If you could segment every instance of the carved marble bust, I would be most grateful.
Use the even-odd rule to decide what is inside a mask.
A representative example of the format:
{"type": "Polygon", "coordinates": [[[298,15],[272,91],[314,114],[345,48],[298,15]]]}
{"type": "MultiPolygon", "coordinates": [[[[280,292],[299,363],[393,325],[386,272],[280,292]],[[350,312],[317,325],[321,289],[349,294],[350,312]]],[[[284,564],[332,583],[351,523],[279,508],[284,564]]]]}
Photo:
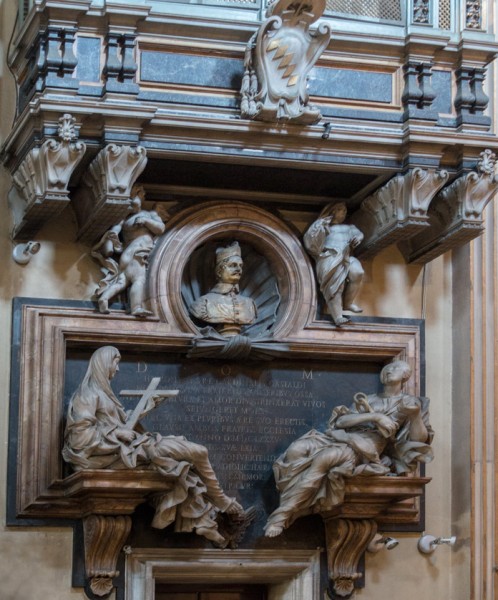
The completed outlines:
{"type": "Polygon", "coordinates": [[[220,325],[219,332],[226,336],[233,336],[238,334],[243,326],[254,322],[257,315],[256,305],[252,298],[240,294],[239,284],[242,273],[243,263],[240,246],[237,241],[229,246],[216,248],[216,265],[215,269],[216,283],[210,291],[190,304],[189,310],[192,315],[203,322],[220,325]]]}

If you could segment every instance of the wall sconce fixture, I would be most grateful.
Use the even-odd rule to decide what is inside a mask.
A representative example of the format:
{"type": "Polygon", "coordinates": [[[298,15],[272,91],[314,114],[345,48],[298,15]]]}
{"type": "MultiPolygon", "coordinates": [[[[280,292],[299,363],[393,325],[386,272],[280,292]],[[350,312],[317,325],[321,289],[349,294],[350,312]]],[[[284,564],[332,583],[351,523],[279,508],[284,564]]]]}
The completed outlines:
{"type": "Polygon", "coordinates": [[[446,537],[448,538],[441,537],[437,537],[423,533],[422,533],[417,546],[419,551],[424,554],[432,554],[436,550],[437,546],[445,544],[452,546],[456,543],[456,536],[446,537]]]}
{"type": "Polygon", "coordinates": [[[384,548],[391,550],[398,546],[399,542],[396,538],[384,536],[381,534],[376,534],[372,540],[367,547],[367,551],[371,553],[375,553],[384,548]]]}
{"type": "Polygon", "coordinates": [[[24,265],[28,263],[33,255],[39,251],[41,246],[39,242],[29,241],[30,242],[17,244],[14,248],[12,254],[14,260],[17,264],[24,265]]]}

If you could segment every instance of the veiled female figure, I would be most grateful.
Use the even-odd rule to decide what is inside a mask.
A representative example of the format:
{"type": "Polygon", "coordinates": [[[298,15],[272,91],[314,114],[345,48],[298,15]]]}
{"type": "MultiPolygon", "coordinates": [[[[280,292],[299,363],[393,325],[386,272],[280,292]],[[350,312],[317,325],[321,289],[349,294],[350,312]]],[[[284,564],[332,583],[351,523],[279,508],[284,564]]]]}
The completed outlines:
{"type": "Polygon", "coordinates": [[[265,528],[267,537],[277,536],[298,518],[309,514],[326,512],[343,502],[346,477],[392,474],[401,475],[414,470],[418,462],[429,462],[433,457],[430,445],[433,435],[429,422],[428,399],[404,394],[401,387],[411,377],[411,368],[403,361],[395,361],[382,368],[380,378],[384,386],[384,393],[370,395],[356,394],[354,403],[350,408],[339,406],[333,410],[327,431],[323,433],[312,430],[291,444],[284,454],[278,458],[274,466],[275,479],[280,495],[280,506],[271,514],[265,528]]]}
{"type": "Polygon", "coordinates": [[[194,531],[221,546],[226,542],[217,529],[216,514],[222,512],[233,514],[243,510],[234,498],[230,498],[223,492],[208,458],[208,452],[204,446],[190,442],[182,436],[163,436],[157,433],[139,432],[126,425],[128,415],[112,390],[110,382],[119,369],[120,353],[115,347],[107,346],[95,351],[91,358],[84,379],[70,400],[66,424],[63,457],[77,471],[85,469],[123,469],[150,468],[164,475],[172,485],[172,490],[155,498],[156,513],[152,525],[161,529],[175,522],[175,531],[194,531]]]}

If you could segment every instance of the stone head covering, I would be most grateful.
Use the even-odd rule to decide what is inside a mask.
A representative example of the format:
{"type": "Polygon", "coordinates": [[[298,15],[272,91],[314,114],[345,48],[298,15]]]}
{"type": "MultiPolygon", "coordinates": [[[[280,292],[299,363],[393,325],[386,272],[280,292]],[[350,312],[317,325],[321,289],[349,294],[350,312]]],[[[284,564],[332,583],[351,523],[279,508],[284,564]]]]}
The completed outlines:
{"type": "Polygon", "coordinates": [[[241,257],[241,250],[238,242],[234,242],[233,244],[227,247],[220,247],[216,249],[216,264],[217,266],[222,263],[229,258],[236,256],[241,257]]]}

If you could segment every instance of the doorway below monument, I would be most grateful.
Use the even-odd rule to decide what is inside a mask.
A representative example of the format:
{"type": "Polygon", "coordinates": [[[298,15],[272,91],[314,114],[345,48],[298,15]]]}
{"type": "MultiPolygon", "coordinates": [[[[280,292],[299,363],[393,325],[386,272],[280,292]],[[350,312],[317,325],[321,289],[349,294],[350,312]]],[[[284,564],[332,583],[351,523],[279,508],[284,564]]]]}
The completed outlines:
{"type": "Polygon", "coordinates": [[[179,584],[181,585],[157,583],[156,588],[155,600],[268,600],[267,586],[250,584],[246,585],[220,584],[215,585],[211,584],[202,585],[198,584],[179,584]]]}
{"type": "Polygon", "coordinates": [[[125,600],[320,600],[320,549],[223,549],[199,549],[131,548],[126,557],[125,590],[125,600]]]}

